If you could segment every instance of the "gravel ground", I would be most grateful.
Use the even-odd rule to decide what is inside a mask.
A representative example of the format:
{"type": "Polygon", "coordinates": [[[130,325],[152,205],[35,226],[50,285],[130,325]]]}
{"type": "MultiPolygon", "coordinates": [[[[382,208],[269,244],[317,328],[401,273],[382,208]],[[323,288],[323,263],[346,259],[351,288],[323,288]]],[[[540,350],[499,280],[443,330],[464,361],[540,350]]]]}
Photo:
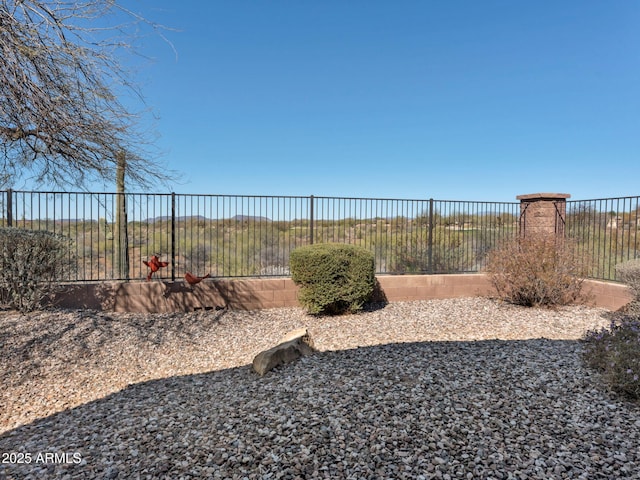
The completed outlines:
{"type": "Polygon", "coordinates": [[[356,315],[314,318],[297,309],[277,309],[249,312],[229,311],[144,315],[85,311],[36,313],[25,316],[0,311],[1,390],[0,399],[0,478],[171,478],[272,479],[317,478],[373,479],[490,478],[537,479],[572,478],[640,478],[640,405],[612,396],[600,383],[597,376],[581,366],[579,339],[586,329],[609,324],[606,310],[572,306],[555,310],[527,309],[479,298],[394,303],[356,315]],[[249,366],[257,352],[271,347],[289,330],[307,326],[319,352],[259,377],[249,366]]]}

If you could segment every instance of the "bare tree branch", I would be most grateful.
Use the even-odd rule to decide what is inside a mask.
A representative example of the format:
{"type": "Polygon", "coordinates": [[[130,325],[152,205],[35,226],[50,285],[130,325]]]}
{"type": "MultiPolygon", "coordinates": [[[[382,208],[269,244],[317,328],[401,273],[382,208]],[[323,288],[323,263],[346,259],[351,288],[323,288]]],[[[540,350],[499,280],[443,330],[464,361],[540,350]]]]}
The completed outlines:
{"type": "Polygon", "coordinates": [[[130,49],[133,36],[127,33],[131,26],[142,23],[157,31],[163,29],[120,5],[114,0],[57,1],[37,0],[0,0],[0,166],[0,181],[10,185],[27,173],[34,176],[37,182],[46,184],[83,186],[91,180],[102,179],[111,183],[115,177],[118,153],[126,152],[128,179],[144,187],[157,181],[151,142],[139,131],[137,115],[126,108],[118,98],[123,91],[143,98],[118,60],[117,53],[123,49],[130,49]],[[122,22],[123,17],[132,23],[122,22]]]}

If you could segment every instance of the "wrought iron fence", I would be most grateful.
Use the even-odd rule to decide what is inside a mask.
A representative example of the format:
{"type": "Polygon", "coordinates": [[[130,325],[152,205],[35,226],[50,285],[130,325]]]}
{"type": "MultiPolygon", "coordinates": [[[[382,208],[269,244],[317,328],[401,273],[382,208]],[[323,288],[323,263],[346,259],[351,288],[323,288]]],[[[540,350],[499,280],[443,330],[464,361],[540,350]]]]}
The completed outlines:
{"type": "Polygon", "coordinates": [[[640,258],[640,196],[576,201],[567,201],[566,226],[566,235],[576,241],[580,249],[592,258],[591,278],[606,280],[616,280],[615,266],[628,260],[640,258]]]}
{"type": "Polygon", "coordinates": [[[341,242],[359,245],[374,252],[377,273],[448,273],[477,272],[483,267],[486,254],[500,239],[515,235],[518,228],[518,203],[396,199],[283,196],[245,196],[131,193],[41,192],[8,190],[0,193],[1,225],[54,232],[72,238],[74,247],[70,254],[76,264],[75,273],[68,281],[126,280],[144,278],[149,270],[142,262],[156,253],[169,266],[159,271],[157,277],[174,280],[189,272],[201,275],[206,272],[215,277],[289,276],[289,252],[299,246],[322,242],[341,242]]]}

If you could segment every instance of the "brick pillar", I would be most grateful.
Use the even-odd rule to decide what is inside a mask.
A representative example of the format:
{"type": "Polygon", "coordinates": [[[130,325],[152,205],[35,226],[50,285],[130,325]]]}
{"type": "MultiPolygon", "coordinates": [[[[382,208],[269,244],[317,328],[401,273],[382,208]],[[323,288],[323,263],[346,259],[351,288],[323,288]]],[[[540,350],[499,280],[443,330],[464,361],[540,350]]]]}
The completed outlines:
{"type": "Polygon", "coordinates": [[[520,200],[520,232],[521,236],[527,236],[564,237],[565,229],[566,207],[566,199],[570,198],[570,194],[552,193],[536,193],[516,196],[516,199],[520,200]]]}

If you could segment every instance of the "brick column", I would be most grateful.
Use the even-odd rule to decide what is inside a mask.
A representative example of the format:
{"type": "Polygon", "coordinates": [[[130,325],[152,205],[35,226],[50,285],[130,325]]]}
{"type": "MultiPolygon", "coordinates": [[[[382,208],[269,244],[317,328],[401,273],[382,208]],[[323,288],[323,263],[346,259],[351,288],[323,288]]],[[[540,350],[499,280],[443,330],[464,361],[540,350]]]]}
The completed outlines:
{"type": "Polygon", "coordinates": [[[566,212],[566,199],[570,198],[570,194],[554,193],[537,193],[516,196],[516,199],[520,200],[520,219],[519,223],[521,236],[564,237],[566,212]]]}

